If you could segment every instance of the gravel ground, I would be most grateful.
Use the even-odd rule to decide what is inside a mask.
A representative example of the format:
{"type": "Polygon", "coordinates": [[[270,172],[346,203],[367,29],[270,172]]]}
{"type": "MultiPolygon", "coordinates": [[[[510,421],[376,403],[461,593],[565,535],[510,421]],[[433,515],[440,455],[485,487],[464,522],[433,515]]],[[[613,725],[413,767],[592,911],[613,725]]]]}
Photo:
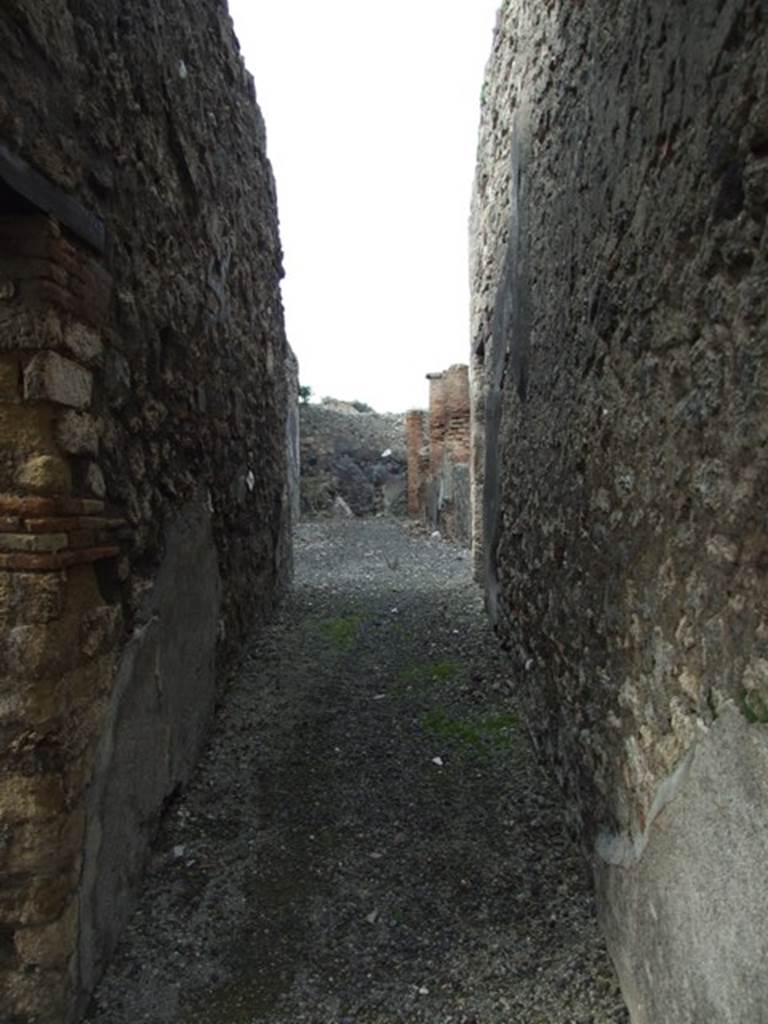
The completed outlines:
{"type": "Polygon", "coordinates": [[[487,625],[466,551],[415,535],[391,520],[309,522],[298,529],[296,588],[278,620],[253,641],[219,713],[211,743],[188,790],[170,810],[154,848],[139,909],[86,1017],[91,1024],[419,1024],[624,1024],[628,1019],[596,925],[585,865],[563,829],[560,795],[537,765],[515,714],[514,685],[487,625]]]}

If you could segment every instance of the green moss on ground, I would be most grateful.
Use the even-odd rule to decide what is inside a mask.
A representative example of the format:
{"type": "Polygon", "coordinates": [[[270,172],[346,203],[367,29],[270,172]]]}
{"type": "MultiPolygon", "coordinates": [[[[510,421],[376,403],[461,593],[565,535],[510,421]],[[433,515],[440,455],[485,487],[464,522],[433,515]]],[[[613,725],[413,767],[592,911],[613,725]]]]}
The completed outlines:
{"type": "Polygon", "coordinates": [[[354,647],[364,620],[362,615],[355,614],[326,619],[320,622],[320,629],[323,635],[340,651],[349,651],[354,647]]]}
{"type": "Polygon", "coordinates": [[[452,717],[439,708],[425,714],[420,721],[421,727],[431,734],[468,752],[489,754],[507,749],[512,745],[512,730],[516,728],[519,719],[514,714],[500,712],[469,718],[452,717]]]}

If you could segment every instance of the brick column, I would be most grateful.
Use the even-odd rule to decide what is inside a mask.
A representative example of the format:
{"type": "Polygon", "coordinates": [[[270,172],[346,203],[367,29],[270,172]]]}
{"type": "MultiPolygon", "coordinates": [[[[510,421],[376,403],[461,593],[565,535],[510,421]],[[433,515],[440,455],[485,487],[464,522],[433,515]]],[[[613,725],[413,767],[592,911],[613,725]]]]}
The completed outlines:
{"type": "Polygon", "coordinates": [[[120,605],[109,604],[101,594],[94,565],[117,556],[124,521],[109,510],[102,472],[98,464],[100,421],[93,408],[104,350],[101,328],[109,302],[110,279],[94,259],[67,240],[55,222],[43,216],[0,217],[0,626],[4,639],[0,654],[0,933],[7,939],[0,950],[0,1006],[11,1018],[60,1023],[68,1019],[79,922],[78,891],[85,824],[84,799],[112,679],[116,648],[122,629],[120,605]]]}
{"type": "Polygon", "coordinates": [[[445,450],[454,463],[468,464],[470,457],[470,405],[468,367],[462,363],[450,367],[443,375],[446,426],[445,431],[445,450]]]}

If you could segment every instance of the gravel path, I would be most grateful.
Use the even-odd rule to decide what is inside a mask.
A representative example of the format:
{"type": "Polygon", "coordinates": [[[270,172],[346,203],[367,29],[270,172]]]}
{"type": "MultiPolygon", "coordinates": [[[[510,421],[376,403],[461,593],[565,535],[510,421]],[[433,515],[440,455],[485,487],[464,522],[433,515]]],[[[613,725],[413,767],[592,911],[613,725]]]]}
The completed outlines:
{"type": "Polygon", "coordinates": [[[141,904],[86,1019],[93,1024],[540,1024],[620,1024],[628,1020],[595,923],[585,866],[561,826],[560,795],[538,768],[515,715],[514,686],[486,622],[466,551],[412,534],[395,522],[379,519],[308,523],[298,529],[295,591],[276,623],[253,642],[220,712],[212,741],[189,789],[170,811],[154,849],[141,904]]]}

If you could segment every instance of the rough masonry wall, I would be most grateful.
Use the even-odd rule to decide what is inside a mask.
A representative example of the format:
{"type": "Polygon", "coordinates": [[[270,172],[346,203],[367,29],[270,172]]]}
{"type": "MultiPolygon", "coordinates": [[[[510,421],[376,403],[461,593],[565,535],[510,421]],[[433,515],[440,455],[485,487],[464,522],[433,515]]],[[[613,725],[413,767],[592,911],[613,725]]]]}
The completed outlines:
{"type": "Polygon", "coordinates": [[[341,498],[353,513],[360,516],[386,512],[399,515],[406,512],[406,454],[404,418],[400,415],[358,410],[353,404],[328,399],[319,404],[302,403],[299,408],[300,424],[301,479],[300,484],[302,513],[310,516],[332,512],[336,497],[341,498]]]}
{"type": "Polygon", "coordinates": [[[221,1],[5,0],[0,11],[0,485],[0,624],[3,630],[0,730],[0,1019],[17,1024],[61,1024],[76,1017],[121,931],[163,801],[186,779],[202,744],[217,685],[248,628],[270,612],[290,570],[291,489],[287,469],[289,438],[295,455],[296,422],[286,415],[297,379],[284,336],[279,281],[282,273],[274,187],[252,83],[242,64],[226,7],[221,1]]]}
{"type": "Polygon", "coordinates": [[[470,433],[470,404],[468,366],[457,363],[444,371],[428,374],[429,388],[429,411],[411,410],[406,415],[406,427],[408,470],[408,514],[424,521],[428,528],[466,546],[471,544],[470,433]]]}
{"type": "Polygon", "coordinates": [[[414,519],[423,519],[425,514],[425,484],[429,474],[429,442],[427,436],[427,428],[429,421],[429,413],[419,409],[413,409],[406,412],[405,422],[407,457],[407,514],[414,519]]]}
{"type": "Polygon", "coordinates": [[[594,860],[601,916],[635,1024],[751,1023],[768,1018],[768,892],[763,881],[768,834],[768,546],[764,516],[768,487],[768,226],[768,7],[757,0],[702,0],[698,3],[507,0],[502,7],[484,91],[472,234],[475,454],[476,508],[489,608],[517,666],[531,730],[568,792],[572,818],[594,860]]]}

